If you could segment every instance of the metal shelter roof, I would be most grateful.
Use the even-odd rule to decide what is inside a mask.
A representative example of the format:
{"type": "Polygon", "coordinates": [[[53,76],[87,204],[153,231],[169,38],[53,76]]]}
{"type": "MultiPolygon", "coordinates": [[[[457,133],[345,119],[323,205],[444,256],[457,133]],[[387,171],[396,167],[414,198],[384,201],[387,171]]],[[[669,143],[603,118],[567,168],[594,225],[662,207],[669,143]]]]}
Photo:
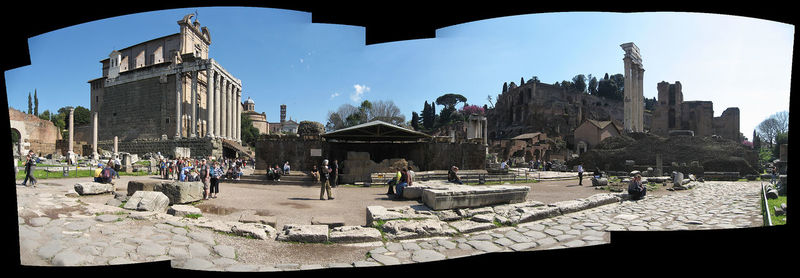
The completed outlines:
{"type": "Polygon", "coordinates": [[[408,129],[381,121],[377,120],[366,123],[346,128],[323,134],[321,136],[327,139],[333,139],[337,141],[416,141],[423,139],[432,138],[428,134],[408,129]]]}

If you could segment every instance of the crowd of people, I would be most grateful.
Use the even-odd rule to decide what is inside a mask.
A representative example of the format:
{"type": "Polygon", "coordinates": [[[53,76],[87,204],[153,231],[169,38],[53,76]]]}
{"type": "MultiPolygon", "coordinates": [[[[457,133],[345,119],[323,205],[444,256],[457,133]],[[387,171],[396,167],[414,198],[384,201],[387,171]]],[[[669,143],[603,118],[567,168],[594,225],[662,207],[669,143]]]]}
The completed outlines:
{"type": "Polygon", "coordinates": [[[205,194],[204,199],[217,198],[219,191],[219,185],[220,181],[225,180],[233,181],[238,180],[243,176],[243,169],[247,168],[249,161],[252,168],[252,160],[238,159],[224,159],[214,160],[181,158],[171,160],[165,159],[160,159],[158,167],[160,176],[165,179],[187,182],[203,182],[205,194]]]}

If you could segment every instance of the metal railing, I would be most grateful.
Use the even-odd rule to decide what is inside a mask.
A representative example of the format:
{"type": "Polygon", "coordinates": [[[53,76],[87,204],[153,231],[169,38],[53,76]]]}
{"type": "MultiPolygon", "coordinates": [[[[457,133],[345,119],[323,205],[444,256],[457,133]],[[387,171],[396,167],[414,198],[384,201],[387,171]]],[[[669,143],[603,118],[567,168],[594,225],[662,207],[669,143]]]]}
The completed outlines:
{"type": "Polygon", "coordinates": [[[767,201],[766,192],[767,191],[765,186],[764,185],[763,180],[761,183],[761,187],[762,191],[761,194],[763,205],[765,212],[764,216],[765,220],[764,222],[768,225],[766,226],[772,226],[772,223],[771,218],[769,205],[767,201]]]}

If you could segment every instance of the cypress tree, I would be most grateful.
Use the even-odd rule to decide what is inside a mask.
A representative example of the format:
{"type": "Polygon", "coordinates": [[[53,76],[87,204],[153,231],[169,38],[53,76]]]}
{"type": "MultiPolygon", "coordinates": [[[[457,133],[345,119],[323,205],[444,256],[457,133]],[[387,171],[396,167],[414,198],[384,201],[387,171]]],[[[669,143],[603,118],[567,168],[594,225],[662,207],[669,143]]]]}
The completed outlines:
{"type": "Polygon", "coordinates": [[[38,111],[39,101],[38,103],[38,98],[36,90],[35,89],[34,96],[34,115],[38,116],[39,115],[38,111]]]}

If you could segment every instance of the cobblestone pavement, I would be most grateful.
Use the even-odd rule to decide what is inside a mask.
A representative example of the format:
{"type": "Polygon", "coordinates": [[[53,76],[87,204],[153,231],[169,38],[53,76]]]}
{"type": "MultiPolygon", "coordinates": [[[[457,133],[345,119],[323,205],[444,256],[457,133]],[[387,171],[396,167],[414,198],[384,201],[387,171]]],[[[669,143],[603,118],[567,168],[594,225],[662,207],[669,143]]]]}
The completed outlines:
{"type": "MultiPolygon", "coordinates": [[[[364,253],[363,256],[344,256],[323,262],[293,263],[256,262],[241,258],[237,249],[250,244],[242,241],[255,241],[250,239],[221,234],[208,229],[190,226],[176,217],[160,214],[156,216],[132,212],[109,206],[83,203],[77,199],[40,188],[17,187],[19,214],[20,258],[23,265],[47,265],[64,266],[109,265],[171,260],[173,267],[206,270],[243,271],[279,271],[342,267],[378,266],[442,260],[491,252],[524,251],[576,247],[609,243],[611,231],[689,230],[758,227],[763,225],[760,207],[760,182],[706,182],[693,189],[637,201],[625,201],[543,220],[452,237],[431,238],[396,242],[382,242],[341,245],[364,253]]],[[[315,245],[262,241],[283,248],[313,252],[315,245]]],[[[333,250],[337,247],[325,244],[317,247],[333,250]]]]}

